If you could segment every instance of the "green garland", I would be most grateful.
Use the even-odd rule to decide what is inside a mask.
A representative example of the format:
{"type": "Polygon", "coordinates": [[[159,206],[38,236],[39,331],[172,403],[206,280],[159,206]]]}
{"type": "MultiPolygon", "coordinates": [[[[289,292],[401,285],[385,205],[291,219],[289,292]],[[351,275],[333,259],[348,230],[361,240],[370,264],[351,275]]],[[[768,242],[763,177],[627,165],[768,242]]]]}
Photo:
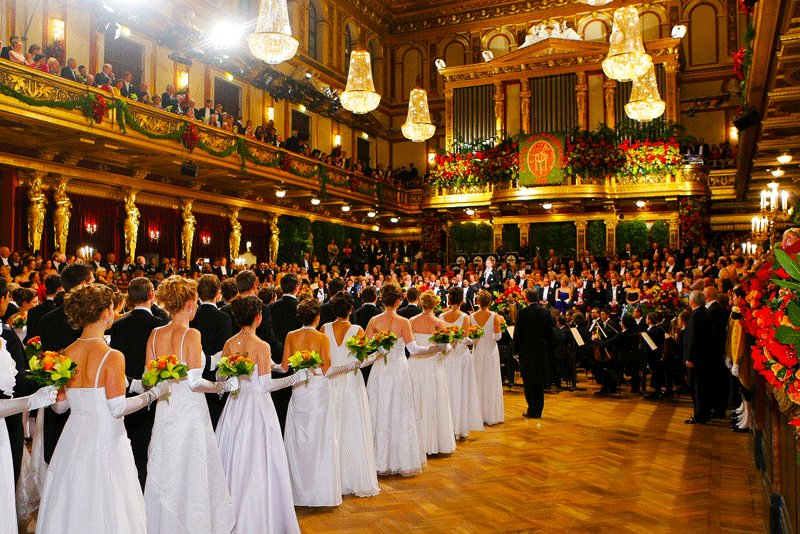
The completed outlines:
{"type": "MultiPolygon", "coordinates": [[[[13,98],[27,105],[35,107],[45,107],[69,110],[82,109],[90,109],[96,95],[89,92],[84,96],[76,100],[62,102],[36,99],[23,94],[8,86],[4,85],[0,85],[0,94],[13,98]]],[[[88,116],[91,117],[91,112],[88,116]]]]}

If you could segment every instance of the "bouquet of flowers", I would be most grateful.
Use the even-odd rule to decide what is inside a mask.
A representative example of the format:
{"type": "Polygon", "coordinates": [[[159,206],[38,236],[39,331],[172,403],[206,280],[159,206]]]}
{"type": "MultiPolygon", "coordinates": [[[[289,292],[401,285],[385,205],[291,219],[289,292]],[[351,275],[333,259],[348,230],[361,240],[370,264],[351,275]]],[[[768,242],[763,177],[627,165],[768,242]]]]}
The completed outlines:
{"type": "Polygon", "coordinates": [[[441,328],[436,328],[429,340],[433,343],[450,344],[456,341],[463,339],[465,335],[462,329],[454,325],[441,328]]]}
{"type": "MultiPolygon", "coordinates": [[[[289,363],[296,372],[302,369],[307,369],[312,370],[318,368],[323,364],[323,360],[321,356],[318,352],[309,350],[301,350],[295,352],[289,359],[289,363]]],[[[308,384],[310,377],[310,373],[309,376],[306,380],[306,384],[308,384]]]]}
{"type": "Polygon", "coordinates": [[[495,300],[491,306],[491,310],[506,315],[511,307],[515,305],[522,307],[526,305],[525,299],[519,286],[513,286],[508,288],[502,293],[495,291],[494,294],[495,300]]]}
{"type": "Polygon", "coordinates": [[[387,354],[392,348],[398,339],[396,334],[390,332],[385,330],[381,330],[374,335],[372,340],[373,348],[373,352],[380,349],[384,349],[384,363],[388,364],[387,354]]]}
{"type": "Polygon", "coordinates": [[[17,330],[21,330],[23,328],[27,325],[27,316],[22,314],[18,314],[15,318],[10,325],[13,329],[17,330]]]}
{"type": "Polygon", "coordinates": [[[482,327],[475,325],[471,325],[468,330],[467,335],[469,339],[476,340],[480,339],[485,333],[484,329],[482,327]]]}
{"type": "Polygon", "coordinates": [[[142,382],[144,386],[153,386],[161,382],[168,380],[179,380],[187,376],[188,368],[184,363],[178,361],[176,355],[169,355],[165,356],[161,356],[153,360],[148,363],[142,378],[142,382]]]}
{"type": "Polygon", "coordinates": [[[74,375],[77,364],[65,355],[55,351],[44,351],[40,355],[32,356],[29,361],[29,365],[28,378],[42,386],[53,386],[60,389],[66,385],[74,375]]]}
{"type": "Polygon", "coordinates": [[[685,299],[682,299],[674,284],[670,283],[662,283],[661,285],[653,286],[647,289],[644,293],[644,297],[642,302],[640,308],[645,315],[652,312],[671,315],[677,315],[687,304],[685,299]]]}
{"type": "MultiPolygon", "coordinates": [[[[346,345],[350,352],[359,362],[363,362],[369,355],[375,352],[375,348],[371,340],[364,334],[349,337],[346,341],[346,345]]],[[[354,375],[359,371],[356,368],[354,375]]]]}
{"type": "Polygon", "coordinates": [[[36,336],[30,339],[29,339],[25,347],[25,353],[27,358],[29,359],[40,354],[42,346],[41,340],[40,336],[36,336]]]}
{"type": "Polygon", "coordinates": [[[223,356],[219,361],[217,369],[220,376],[230,377],[247,376],[251,376],[254,370],[255,364],[251,358],[246,354],[231,354],[233,355],[223,356]]]}
{"type": "Polygon", "coordinates": [[[447,328],[452,332],[452,341],[457,342],[463,340],[466,336],[466,334],[462,328],[461,328],[454,325],[447,328]]]}

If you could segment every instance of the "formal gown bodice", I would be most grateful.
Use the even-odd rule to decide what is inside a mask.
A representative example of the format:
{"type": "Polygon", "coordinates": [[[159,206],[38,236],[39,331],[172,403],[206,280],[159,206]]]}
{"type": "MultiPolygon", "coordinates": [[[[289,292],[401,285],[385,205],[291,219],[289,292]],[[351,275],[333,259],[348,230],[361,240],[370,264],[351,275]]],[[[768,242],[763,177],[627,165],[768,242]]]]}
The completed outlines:
{"type": "Polygon", "coordinates": [[[441,316],[439,317],[449,326],[457,326],[463,329],[464,319],[469,316],[463,312],[459,312],[459,314],[454,321],[448,321],[441,316]]]}
{"type": "MultiPolygon", "coordinates": [[[[405,355],[405,342],[402,337],[398,337],[398,338],[391,350],[386,355],[386,365],[402,365],[407,364],[407,359],[405,355]]],[[[380,363],[380,359],[375,363],[380,363]]]]}
{"type": "Polygon", "coordinates": [[[569,293],[565,291],[559,291],[561,290],[557,291],[557,299],[563,301],[568,299],[569,295],[569,293]]]}
{"type": "Polygon", "coordinates": [[[336,337],[334,332],[333,323],[329,323],[323,326],[323,332],[328,336],[330,343],[331,366],[335,367],[347,364],[354,358],[347,347],[346,342],[349,338],[355,336],[359,329],[359,325],[352,324],[347,331],[342,339],[341,346],[337,342],[336,337]]]}
{"type": "Polygon", "coordinates": [[[239,394],[262,393],[261,384],[261,377],[259,374],[259,367],[256,363],[251,376],[242,376],[238,377],[239,381],[239,394]]]}

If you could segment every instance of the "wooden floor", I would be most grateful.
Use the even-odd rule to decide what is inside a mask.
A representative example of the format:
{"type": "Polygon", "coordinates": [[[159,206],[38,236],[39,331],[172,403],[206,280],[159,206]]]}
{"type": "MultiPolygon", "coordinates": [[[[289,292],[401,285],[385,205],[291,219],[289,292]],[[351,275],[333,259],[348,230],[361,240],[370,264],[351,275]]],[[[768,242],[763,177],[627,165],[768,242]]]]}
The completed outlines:
{"type": "Polygon", "coordinates": [[[690,398],[656,403],[623,393],[622,398],[598,398],[590,384],[587,391],[546,395],[544,417],[539,420],[522,418],[525,404],[521,388],[505,393],[506,423],[472,434],[452,455],[430,458],[425,472],[413,478],[380,477],[381,495],[369,498],[346,497],[342,505],[334,509],[297,508],[301,528],[305,533],[402,532],[523,532],[706,533],[729,532],[754,533],[767,531],[767,509],[759,473],[753,465],[749,434],[732,434],[724,420],[707,426],[682,424],[690,414],[690,398]]]}

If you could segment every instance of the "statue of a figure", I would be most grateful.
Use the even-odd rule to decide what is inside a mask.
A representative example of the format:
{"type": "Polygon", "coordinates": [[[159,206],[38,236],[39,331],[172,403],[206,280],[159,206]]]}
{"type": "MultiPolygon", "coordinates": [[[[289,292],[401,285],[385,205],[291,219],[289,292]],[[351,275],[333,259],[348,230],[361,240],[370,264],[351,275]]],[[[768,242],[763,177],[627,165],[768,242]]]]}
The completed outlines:
{"type": "Polygon", "coordinates": [[[189,200],[185,202],[182,208],[182,218],[184,222],[181,233],[181,240],[183,256],[188,266],[191,261],[191,255],[196,223],[196,219],[192,212],[193,201],[189,200]]]}
{"type": "Polygon", "coordinates": [[[66,191],[68,179],[61,178],[56,187],[54,195],[55,208],[54,215],[54,237],[56,249],[61,252],[66,252],[67,248],[67,242],[72,209],[72,203],[68,196],[66,191]]]}
{"type": "Polygon", "coordinates": [[[28,245],[31,252],[40,251],[43,232],[47,201],[43,181],[44,173],[33,173],[27,192],[29,203],[27,214],[28,238],[28,245]]]}
{"type": "Polygon", "coordinates": [[[231,227],[231,231],[229,239],[230,257],[231,262],[235,262],[239,255],[241,239],[242,226],[238,219],[239,209],[231,209],[229,216],[231,227]]]}
{"type": "Polygon", "coordinates": [[[138,233],[140,217],[140,212],[135,204],[137,191],[131,189],[125,199],[125,210],[127,215],[124,224],[124,231],[125,247],[128,254],[135,260],[138,233]]]}
{"type": "Polygon", "coordinates": [[[280,232],[277,222],[278,222],[278,215],[273,215],[270,221],[270,232],[269,255],[269,261],[273,263],[277,262],[279,246],[279,242],[280,232]]]}

